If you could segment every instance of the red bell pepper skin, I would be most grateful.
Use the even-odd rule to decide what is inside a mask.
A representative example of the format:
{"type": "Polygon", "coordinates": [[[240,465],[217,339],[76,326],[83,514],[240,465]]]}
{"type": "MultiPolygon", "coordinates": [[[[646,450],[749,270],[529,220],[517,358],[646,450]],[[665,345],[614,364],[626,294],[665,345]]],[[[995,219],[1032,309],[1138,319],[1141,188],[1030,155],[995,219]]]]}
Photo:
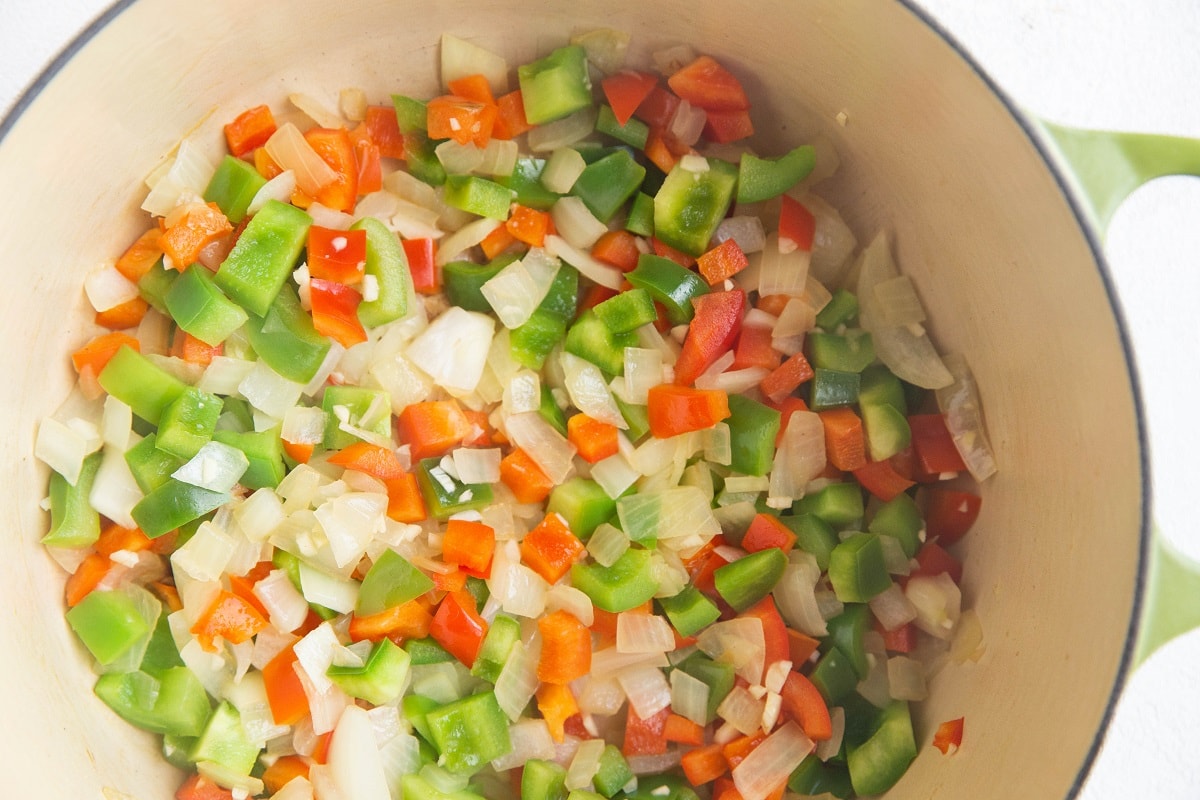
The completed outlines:
{"type": "Polygon", "coordinates": [[[307,260],[311,277],[348,284],[360,283],[365,271],[366,249],[366,230],[337,230],[314,225],[309,228],[306,248],[307,260]]]}
{"type": "Polygon", "coordinates": [[[798,201],[786,194],[781,196],[781,205],[778,232],[781,252],[790,252],[798,249],[802,251],[811,251],[815,235],[815,216],[798,201]]]}
{"type": "Polygon", "coordinates": [[[946,425],[944,414],[911,414],[908,419],[912,435],[912,445],[919,469],[927,475],[934,476],[944,473],[955,473],[965,471],[966,467],[946,425]]]}
{"type": "Polygon", "coordinates": [[[723,354],[731,349],[741,329],[741,324],[746,305],[746,294],[740,289],[711,293],[693,299],[695,313],[675,366],[675,382],[681,385],[690,385],[723,354]]]}
{"type": "Polygon", "coordinates": [[[768,595],[744,612],[743,616],[758,618],[762,623],[765,647],[764,666],[768,667],[778,661],[785,661],[790,659],[790,645],[786,625],[775,604],[772,597],[768,595]]]}
{"type": "Polygon", "coordinates": [[[310,293],[314,326],[318,332],[335,340],[347,348],[359,343],[367,341],[367,335],[357,315],[357,308],[362,299],[360,294],[351,287],[339,282],[314,278],[310,282],[310,293]]]}
{"type": "Polygon", "coordinates": [[[654,74],[625,70],[602,79],[602,88],[617,121],[622,125],[626,124],[641,104],[657,86],[658,79],[654,74]]]}
{"type": "Polygon", "coordinates": [[[304,137],[317,153],[337,174],[337,179],[322,188],[314,199],[327,207],[348,213],[354,209],[358,194],[358,164],[353,143],[349,132],[345,129],[312,128],[304,133],[304,137]]]}
{"type": "Polygon", "coordinates": [[[468,668],[475,662],[479,649],[488,627],[487,622],[474,610],[475,602],[472,596],[464,590],[446,595],[440,604],[430,627],[430,636],[468,668]]]}
{"type": "Polygon", "coordinates": [[[718,422],[729,417],[730,413],[727,393],[719,390],[704,390],[668,384],[660,384],[649,389],[647,407],[650,432],[657,438],[667,438],[684,433],[713,427],[718,422]]]}
{"type": "Polygon", "coordinates": [[[423,238],[401,241],[407,257],[415,291],[422,294],[435,294],[440,291],[441,283],[435,261],[435,240],[430,238],[423,238]]]}
{"type": "Polygon", "coordinates": [[[979,513],[981,506],[981,496],[970,492],[937,486],[932,486],[924,489],[925,503],[926,527],[928,537],[944,545],[952,544],[962,538],[972,527],[979,513]]]}
{"type": "Polygon", "coordinates": [[[713,111],[743,111],[749,109],[750,105],[748,98],[739,80],[731,73],[710,56],[703,55],[668,78],[668,85],[679,97],[700,108],[713,111]]]}

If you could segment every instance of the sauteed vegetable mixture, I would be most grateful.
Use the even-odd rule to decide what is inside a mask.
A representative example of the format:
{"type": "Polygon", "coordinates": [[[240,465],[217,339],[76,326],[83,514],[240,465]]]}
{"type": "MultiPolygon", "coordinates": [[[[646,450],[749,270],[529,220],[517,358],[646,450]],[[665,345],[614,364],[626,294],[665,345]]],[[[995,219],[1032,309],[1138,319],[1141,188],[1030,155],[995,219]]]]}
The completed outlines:
{"type": "MultiPolygon", "coordinates": [[[[878,795],[897,782],[917,755],[941,759],[909,712],[941,667],[982,655],[982,627],[959,593],[962,566],[952,551],[981,511],[976,484],[996,470],[967,362],[934,350],[916,287],[895,265],[885,233],[862,243],[818,192],[838,167],[835,150],[820,137],[782,153],[755,151],[755,113],[734,70],[683,45],[655,54],[653,65],[625,65],[626,35],[596,30],[512,71],[504,59],[458,37],[442,37],[441,95],[370,97],[355,89],[228,113],[222,158],[207,137],[186,140],[148,180],[148,227],[118,259],[89,273],[84,286],[103,332],[72,354],[78,390],[38,431],[36,453],[50,468],[46,546],[67,571],[67,622],[96,664],[95,695],[129,723],[160,736],[165,757],[186,772],[178,800],[276,796],[282,800],[564,800],[878,795]]],[[[935,742],[945,751],[962,739],[960,720],[935,742]]]]}

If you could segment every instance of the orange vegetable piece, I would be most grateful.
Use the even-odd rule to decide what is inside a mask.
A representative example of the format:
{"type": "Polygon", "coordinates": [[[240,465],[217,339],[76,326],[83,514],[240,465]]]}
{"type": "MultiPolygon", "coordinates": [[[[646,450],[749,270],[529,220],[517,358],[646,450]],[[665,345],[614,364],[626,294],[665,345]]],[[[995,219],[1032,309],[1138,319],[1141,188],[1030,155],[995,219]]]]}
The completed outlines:
{"type": "Polygon", "coordinates": [[[271,111],[265,104],[247,110],[238,115],[234,120],[223,127],[230,153],[239,158],[265,144],[277,128],[271,111]]]}
{"type": "Polygon", "coordinates": [[[109,523],[102,530],[100,536],[94,545],[96,552],[105,556],[110,556],[114,553],[122,550],[132,552],[154,549],[157,540],[149,538],[141,529],[136,527],[130,528],[123,527],[115,523],[109,523]]]}
{"type": "Polygon", "coordinates": [[[749,265],[748,258],[734,239],[730,238],[699,256],[697,260],[698,270],[710,285],[716,285],[738,273],[749,265]]]}
{"type": "Polygon", "coordinates": [[[74,607],[96,588],[107,574],[112,565],[110,559],[105,555],[94,553],[85,558],[67,579],[65,589],[66,602],[69,607],[74,607]]]}
{"type": "Polygon", "coordinates": [[[330,208],[345,212],[351,212],[356,204],[358,193],[358,165],[352,140],[348,131],[343,128],[330,129],[324,128],[312,128],[304,132],[304,139],[314,150],[333,170],[337,176],[335,180],[321,188],[313,199],[330,208]]]}
{"type": "Polygon", "coordinates": [[[395,453],[390,448],[362,441],[351,444],[327,458],[327,462],[370,475],[382,481],[394,480],[404,474],[402,465],[395,453]]]}
{"type": "Polygon", "coordinates": [[[309,283],[313,325],[318,332],[335,340],[347,348],[366,341],[368,337],[362,324],[357,315],[357,309],[362,300],[362,295],[352,287],[342,283],[312,277],[309,283]]]}
{"type": "Polygon", "coordinates": [[[182,610],[182,603],[178,591],[174,585],[169,584],[162,582],[156,581],[148,584],[147,588],[168,608],[168,613],[172,613],[182,610]]]}
{"type": "Polygon", "coordinates": [[[473,665],[488,627],[487,623],[476,611],[474,598],[463,589],[446,595],[441,602],[433,618],[429,633],[440,645],[468,667],[473,665]]]}
{"type": "Polygon", "coordinates": [[[453,80],[448,82],[447,86],[451,94],[460,97],[480,103],[487,104],[494,104],[495,100],[486,77],[482,74],[476,73],[453,80]]]}
{"type": "Polygon", "coordinates": [[[162,231],[156,227],[148,230],[138,237],[120,257],[115,263],[116,270],[129,280],[135,283],[149,271],[163,254],[161,242],[162,231]]]}
{"type": "Polygon", "coordinates": [[[491,260],[514,245],[517,241],[506,225],[501,225],[493,230],[480,242],[480,246],[487,258],[491,260]]]}
{"type": "Polygon", "coordinates": [[[263,667],[262,672],[267,698],[275,723],[279,725],[293,725],[305,717],[309,712],[308,700],[294,666],[297,662],[297,657],[292,647],[288,646],[263,667]]]}
{"type": "Polygon", "coordinates": [[[575,445],[580,456],[589,463],[595,463],[616,454],[618,450],[618,428],[614,425],[597,420],[579,412],[567,419],[568,440],[575,445]]]}
{"type": "Polygon", "coordinates": [[[619,124],[625,125],[658,84],[658,77],[650,73],[623,70],[603,79],[601,85],[606,98],[619,124]]]}
{"type": "Polygon", "coordinates": [[[622,749],[622,753],[627,756],[640,755],[660,755],[666,752],[668,743],[665,734],[665,726],[670,712],[669,708],[664,708],[646,719],[640,718],[632,706],[627,706],[627,714],[622,749]]]}
{"type": "Polygon", "coordinates": [[[491,138],[499,108],[494,104],[481,102],[454,95],[445,95],[429,100],[426,106],[427,118],[427,132],[430,139],[450,139],[462,145],[473,144],[483,148],[491,138]]]}
{"type": "Polygon", "coordinates": [[[293,779],[301,777],[307,779],[309,774],[309,765],[303,758],[293,755],[287,755],[278,758],[268,767],[264,771],[261,778],[268,792],[273,795],[278,792],[293,779]]]}
{"type": "Polygon", "coordinates": [[[389,499],[387,515],[398,522],[414,523],[419,522],[427,518],[428,514],[421,494],[415,476],[410,473],[403,473],[395,478],[385,481],[389,499]]]}
{"type": "Polygon", "coordinates": [[[141,297],[135,297],[125,302],[106,310],[96,312],[94,319],[97,325],[113,330],[123,330],[135,327],[139,324],[149,308],[149,304],[141,297]]]}
{"type": "Polygon", "coordinates": [[[192,626],[191,631],[205,650],[209,652],[216,652],[215,639],[220,637],[234,644],[239,644],[248,640],[268,625],[267,621],[255,608],[240,597],[228,591],[222,590],[192,626]]]}
{"type": "Polygon", "coordinates": [[[693,749],[684,753],[681,759],[681,766],[688,781],[694,786],[699,786],[714,781],[729,772],[729,766],[723,753],[723,748],[721,744],[712,744],[693,749]]]}
{"type": "Polygon", "coordinates": [[[508,232],[517,240],[534,247],[542,247],[546,236],[551,226],[550,215],[546,212],[530,208],[519,204],[515,204],[505,225],[508,232]]]}
{"type": "Polygon", "coordinates": [[[811,251],[815,235],[816,219],[809,209],[789,195],[784,194],[781,198],[781,207],[778,230],[780,251],[785,253],[796,250],[811,251]]]}
{"type": "Polygon", "coordinates": [[[195,203],[186,209],[178,220],[164,231],[160,241],[163,250],[176,270],[182,271],[198,260],[200,253],[206,246],[232,232],[233,226],[215,203],[195,203]]]}
{"type": "Polygon", "coordinates": [[[315,444],[294,443],[285,439],[281,439],[282,446],[287,456],[298,463],[307,463],[315,451],[315,444]]]}
{"type": "Polygon", "coordinates": [[[623,230],[614,230],[603,233],[592,247],[591,254],[594,258],[616,267],[624,272],[629,272],[636,268],[638,259],[641,253],[637,246],[637,238],[630,232],[623,230]]]}
{"type": "Polygon", "coordinates": [[[378,145],[369,138],[369,134],[365,130],[365,123],[360,125],[351,132],[351,137],[357,169],[357,190],[360,195],[370,194],[382,190],[382,169],[380,149],[378,145]]]}
{"type": "Polygon", "coordinates": [[[827,458],[839,470],[850,471],[862,468],[866,463],[866,444],[862,421],[854,411],[846,406],[818,412],[824,427],[827,458]]]}
{"type": "Polygon", "coordinates": [[[536,696],[538,708],[550,731],[552,737],[556,743],[561,743],[564,739],[566,721],[580,712],[577,702],[569,687],[562,684],[544,683],[536,690],[536,696]]]}
{"type": "Polygon", "coordinates": [[[668,174],[678,161],[678,158],[667,145],[664,132],[660,128],[651,127],[643,150],[647,158],[660,170],[668,174]]]}
{"type": "Polygon", "coordinates": [[[863,487],[873,495],[886,503],[913,486],[915,482],[901,475],[895,468],[889,459],[876,462],[868,462],[853,471],[856,478],[863,487]]]}
{"type": "Polygon", "coordinates": [[[282,168],[275,162],[263,147],[257,147],[253,153],[253,162],[256,170],[263,177],[268,180],[272,179],[283,172],[282,168]]]}
{"type": "Polygon", "coordinates": [[[454,567],[447,571],[432,571],[430,576],[434,584],[434,591],[444,593],[457,592],[465,588],[467,575],[462,569],[454,567]]]}
{"type": "Polygon", "coordinates": [[[947,721],[940,724],[934,736],[932,744],[944,754],[949,755],[960,747],[962,742],[964,718],[960,717],[956,719],[947,721]]]}
{"type": "Polygon", "coordinates": [[[776,402],[780,402],[803,383],[811,379],[816,374],[801,351],[791,356],[762,380],[759,386],[764,395],[776,402]]]}
{"type": "Polygon", "coordinates": [[[743,760],[767,737],[761,731],[752,735],[745,735],[732,740],[723,746],[722,752],[731,770],[735,768],[743,760]]]}
{"type": "Polygon", "coordinates": [[[669,245],[654,237],[651,237],[650,241],[653,252],[658,256],[667,258],[686,268],[690,268],[696,265],[697,262],[695,258],[669,245]]]}
{"type": "Polygon", "coordinates": [[[113,332],[99,335],[72,354],[72,362],[76,371],[82,377],[86,374],[95,379],[104,368],[115,353],[123,346],[127,346],[140,353],[140,344],[137,339],[127,334],[118,332],[113,332]]]}
{"type": "Polygon", "coordinates": [[[363,616],[352,615],[349,627],[350,638],[354,641],[370,640],[377,641],[385,637],[400,641],[428,636],[433,618],[427,606],[418,598],[384,610],[375,614],[363,616]]]}
{"type": "Polygon", "coordinates": [[[690,745],[698,747],[704,744],[705,727],[675,713],[669,713],[665,723],[663,733],[666,741],[690,745]]]}
{"type": "Polygon", "coordinates": [[[206,366],[210,364],[214,356],[221,355],[223,351],[223,343],[215,346],[209,345],[180,329],[176,329],[171,349],[171,355],[179,358],[190,363],[206,366]]]}
{"type": "Polygon", "coordinates": [[[592,652],[590,631],[573,615],[562,609],[538,619],[538,628],[544,641],[537,669],[538,679],[547,683],[566,684],[587,674],[590,669],[592,652]]]}
{"type": "Polygon", "coordinates": [[[448,521],[442,545],[444,562],[457,565],[467,574],[483,578],[489,577],[496,541],[495,531],[492,527],[482,523],[461,519],[452,519],[448,521]]]}
{"type": "Polygon", "coordinates": [[[757,513],[747,529],[742,541],[742,548],[750,553],[756,552],[774,547],[778,548],[786,552],[794,546],[796,539],[795,535],[775,514],[757,513]]]}
{"type": "Polygon", "coordinates": [[[520,90],[515,90],[496,99],[497,115],[493,128],[493,138],[509,140],[529,131],[533,127],[526,118],[523,102],[523,96],[520,90]]]}
{"type": "Polygon", "coordinates": [[[545,500],[554,486],[553,482],[527,453],[519,448],[515,448],[501,460],[500,469],[501,481],[509,488],[520,503],[535,503],[545,500]]]}
{"type": "Polygon", "coordinates": [[[192,774],[177,790],[175,796],[176,800],[233,800],[233,795],[231,791],[223,788],[203,778],[198,774],[192,774]]]}
{"type": "Polygon", "coordinates": [[[552,585],[563,577],[585,550],[585,546],[569,528],[563,518],[559,514],[551,512],[532,530],[521,541],[520,548],[522,561],[552,585]]]}
{"type": "Polygon", "coordinates": [[[729,143],[750,137],[754,132],[753,123],[748,110],[719,111],[713,110],[706,110],[707,119],[703,133],[704,137],[715,143],[729,143]]]}
{"type": "Polygon", "coordinates": [[[651,433],[657,438],[666,438],[688,432],[710,428],[718,422],[730,416],[727,392],[716,390],[705,390],[669,384],[661,384],[649,389],[647,409],[651,433]]]}
{"type": "Polygon", "coordinates": [[[459,444],[470,431],[470,424],[456,401],[450,400],[439,400],[410,404],[400,414],[397,421],[397,428],[402,439],[410,445],[411,458],[415,460],[442,455],[459,444]]]}
{"type": "Polygon", "coordinates": [[[783,708],[801,727],[807,736],[814,741],[822,741],[831,738],[832,734],[831,718],[827,704],[817,688],[807,677],[794,670],[788,674],[780,693],[783,708]]]}
{"type": "Polygon", "coordinates": [[[796,667],[805,664],[818,649],[820,642],[816,639],[798,631],[788,628],[789,658],[796,667]]]}
{"type": "Polygon", "coordinates": [[[368,106],[364,123],[366,127],[372,142],[377,146],[379,155],[388,158],[402,159],[405,155],[403,137],[400,131],[394,107],[390,106],[373,106],[368,106]]]}

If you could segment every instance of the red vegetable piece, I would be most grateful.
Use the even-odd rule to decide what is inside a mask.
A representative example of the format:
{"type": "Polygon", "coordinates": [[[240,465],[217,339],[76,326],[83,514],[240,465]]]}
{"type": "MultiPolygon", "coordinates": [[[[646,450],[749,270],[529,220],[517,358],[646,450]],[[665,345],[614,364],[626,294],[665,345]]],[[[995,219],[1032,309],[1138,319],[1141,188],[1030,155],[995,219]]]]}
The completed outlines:
{"type": "Polygon", "coordinates": [[[671,121],[680,103],[680,98],[660,85],[656,85],[636,110],[634,116],[643,121],[653,129],[665,129],[671,121]]]}
{"type": "Polygon", "coordinates": [[[648,73],[625,70],[604,78],[601,85],[606,98],[619,124],[625,125],[658,84],[657,76],[648,73]]]}
{"type": "Polygon", "coordinates": [[[796,250],[811,251],[815,234],[815,217],[808,208],[785,193],[781,198],[781,204],[778,233],[780,252],[789,253],[796,250]]]}
{"type": "Polygon", "coordinates": [[[730,416],[727,393],[717,390],[704,390],[669,384],[661,384],[649,389],[647,407],[650,430],[656,438],[666,438],[687,432],[709,428],[730,416]]]}
{"type": "Polygon", "coordinates": [[[961,583],[963,564],[935,541],[929,541],[924,544],[915,556],[919,567],[911,573],[910,577],[918,575],[933,577],[942,573],[947,573],[956,584],[961,583]]]}
{"type": "Polygon", "coordinates": [[[750,553],[776,547],[786,552],[795,545],[796,536],[775,514],[758,513],[753,519],[742,540],[742,548],[750,553]]]}
{"type": "Polygon", "coordinates": [[[429,634],[445,649],[466,666],[470,667],[474,664],[478,651],[488,627],[486,621],[475,611],[475,599],[463,589],[446,595],[439,605],[430,627],[429,634]]]}
{"type": "Polygon", "coordinates": [[[970,530],[977,518],[981,507],[981,496],[970,492],[937,486],[931,486],[924,489],[926,528],[928,537],[944,545],[952,544],[960,539],[970,530]]]}
{"type": "Polygon", "coordinates": [[[318,332],[333,339],[345,347],[349,348],[356,344],[367,341],[367,335],[357,315],[357,309],[362,297],[354,288],[338,282],[313,278],[310,282],[310,294],[314,326],[318,332]]]}
{"type": "Polygon", "coordinates": [[[628,706],[622,752],[625,756],[646,755],[661,755],[666,752],[668,743],[665,734],[666,720],[670,714],[670,707],[665,708],[645,719],[640,718],[632,706],[628,706]]]}
{"type": "Polygon", "coordinates": [[[743,110],[733,111],[722,111],[710,110],[706,111],[707,119],[703,132],[704,137],[715,143],[729,143],[751,137],[754,132],[754,126],[748,111],[743,110]]]}
{"type": "Polygon", "coordinates": [[[710,111],[744,111],[750,108],[749,100],[740,81],[723,66],[710,56],[701,55],[694,61],[673,74],[667,81],[673,92],[692,105],[710,111]]]}
{"type": "Polygon", "coordinates": [[[321,188],[313,199],[325,206],[339,211],[348,212],[353,211],[358,195],[358,179],[359,169],[354,146],[348,131],[343,128],[332,129],[314,128],[304,132],[304,137],[322,159],[333,169],[337,176],[334,181],[321,188]]]}
{"type": "Polygon", "coordinates": [[[944,415],[940,414],[920,414],[908,416],[908,420],[912,434],[912,445],[919,468],[927,474],[935,476],[944,473],[956,473],[966,470],[965,464],[947,428],[944,415]]]}
{"type": "Polygon", "coordinates": [[[365,271],[366,249],[366,231],[362,229],[356,230],[337,230],[314,225],[309,228],[306,248],[309,270],[312,277],[347,284],[360,283],[365,271]]]}
{"type": "Polygon", "coordinates": [[[913,486],[914,482],[906,478],[897,471],[889,460],[874,462],[868,462],[858,468],[853,470],[855,477],[864,488],[876,497],[885,502],[889,501],[913,486]]]}
{"type": "Polygon", "coordinates": [[[403,159],[405,154],[403,135],[400,130],[394,106],[368,106],[366,113],[365,123],[371,140],[378,148],[380,157],[403,159]]]}
{"type": "Polygon", "coordinates": [[[435,263],[435,240],[428,238],[405,240],[402,243],[406,254],[415,291],[422,294],[434,294],[440,291],[439,273],[435,263]]]}
{"type": "Polygon", "coordinates": [[[693,299],[695,315],[690,325],[675,367],[675,382],[682,385],[692,385],[698,377],[732,347],[739,332],[746,305],[746,295],[740,288],[729,291],[709,293],[693,299]]]}
{"type": "Polygon", "coordinates": [[[960,718],[943,722],[935,733],[932,744],[944,754],[952,754],[961,746],[963,731],[964,718],[960,718]]]}

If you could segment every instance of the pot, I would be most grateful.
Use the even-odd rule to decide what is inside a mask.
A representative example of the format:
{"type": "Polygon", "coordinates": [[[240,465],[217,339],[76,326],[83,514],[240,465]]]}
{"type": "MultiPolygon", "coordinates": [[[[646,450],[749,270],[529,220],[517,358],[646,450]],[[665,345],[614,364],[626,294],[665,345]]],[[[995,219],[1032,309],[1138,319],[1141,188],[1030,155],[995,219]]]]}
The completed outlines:
{"type": "MultiPolygon", "coordinates": [[[[239,110],[298,91],[335,96],[340,87],[361,86],[375,99],[400,89],[418,96],[436,93],[438,35],[448,30],[522,63],[576,30],[608,26],[633,32],[633,60],[667,43],[692,42],[746,77],[762,138],[778,149],[824,133],[842,154],[842,170],[826,194],[864,242],[881,226],[893,231],[896,258],[920,289],[942,350],[967,353],[980,386],[1001,471],[984,486],[983,514],[963,545],[965,598],[983,620],[988,653],[978,664],[941,671],[915,722],[921,755],[889,797],[1065,797],[1077,793],[1134,658],[1197,620],[1155,618],[1137,638],[1142,606],[1153,606],[1147,460],[1135,371],[1098,242],[1111,200],[1148,177],[1180,166],[1155,138],[1124,139],[1044,127],[1015,110],[979,70],[914,8],[903,2],[758,0],[749,14],[669,0],[651,4],[624,0],[479,4],[454,0],[421,9],[386,0],[266,2],[142,0],[118,4],[90,29],[58,72],[6,122],[0,147],[0,186],[28,188],[0,225],[0,249],[8,258],[9,295],[23,299],[0,323],[8,342],[0,402],[9,416],[0,436],[11,457],[3,476],[13,492],[2,514],[9,555],[0,569],[10,610],[0,621],[0,640],[7,644],[0,705],[22,728],[0,752],[0,771],[11,796],[55,796],[170,798],[180,777],[157,757],[154,738],[121,725],[93,695],[89,663],[61,616],[62,571],[38,547],[46,473],[31,455],[36,424],[70,392],[73,376],[65,356],[93,332],[80,280],[94,262],[116,256],[146,225],[139,181],[193,128],[218,148],[221,123],[239,110]],[[1087,166],[1070,179],[1060,158],[1090,159],[1102,147],[1106,158],[1147,151],[1166,159],[1114,186],[1087,166]],[[947,759],[927,745],[939,721],[968,718],[970,746],[947,759]],[[86,120],[86,140],[63,140],[86,120]]],[[[1163,571],[1187,580],[1168,558],[1163,571]]]]}

